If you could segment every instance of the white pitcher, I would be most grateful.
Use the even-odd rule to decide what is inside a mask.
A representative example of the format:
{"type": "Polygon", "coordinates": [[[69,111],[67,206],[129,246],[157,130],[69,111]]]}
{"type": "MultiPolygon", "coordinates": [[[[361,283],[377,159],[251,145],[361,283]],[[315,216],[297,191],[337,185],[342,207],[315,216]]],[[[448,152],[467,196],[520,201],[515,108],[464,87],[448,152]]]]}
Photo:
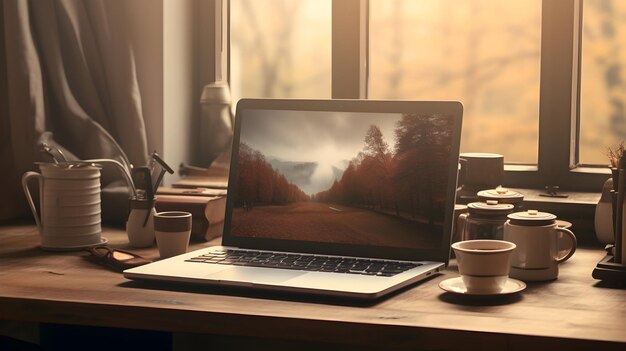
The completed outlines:
{"type": "Polygon", "coordinates": [[[504,226],[504,240],[515,243],[517,247],[512,256],[510,277],[526,281],[541,281],[558,279],[558,265],[569,259],[576,250],[577,243],[576,236],[569,230],[558,226],[556,222],[556,216],[552,214],[535,210],[522,211],[507,215],[508,219],[504,226]]]}
{"type": "Polygon", "coordinates": [[[22,185],[30,207],[32,211],[41,236],[41,248],[55,250],[63,249],[75,249],[97,245],[104,242],[101,236],[101,229],[100,166],[82,163],[68,163],[56,164],[50,163],[39,163],[40,173],[28,171],[22,177],[22,185]],[[31,179],[38,179],[39,190],[40,214],[37,210],[28,187],[31,179]]]}

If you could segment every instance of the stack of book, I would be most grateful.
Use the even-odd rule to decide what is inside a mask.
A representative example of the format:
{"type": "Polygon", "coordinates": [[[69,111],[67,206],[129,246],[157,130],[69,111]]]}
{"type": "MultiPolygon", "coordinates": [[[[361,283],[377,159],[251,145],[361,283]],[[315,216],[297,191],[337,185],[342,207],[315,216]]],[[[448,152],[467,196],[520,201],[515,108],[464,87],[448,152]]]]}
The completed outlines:
{"type": "Polygon", "coordinates": [[[208,241],[222,235],[223,234],[226,205],[226,187],[214,188],[198,187],[199,184],[184,181],[183,184],[176,183],[171,187],[162,187],[158,188],[155,205],[157,212],[168,211],[183,211],[192,213],[192,231],[191,236],[192,240],[201,241],[208,241]]]}

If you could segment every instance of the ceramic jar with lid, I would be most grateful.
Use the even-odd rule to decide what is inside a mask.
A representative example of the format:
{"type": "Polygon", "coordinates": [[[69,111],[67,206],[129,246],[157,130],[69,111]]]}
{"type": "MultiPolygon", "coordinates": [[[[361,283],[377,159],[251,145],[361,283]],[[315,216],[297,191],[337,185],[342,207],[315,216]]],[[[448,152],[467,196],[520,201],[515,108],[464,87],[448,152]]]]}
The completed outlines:
{"type": "Polygon", "coordinates": [[[510,204],[514,205],[516,211],[521,209],[524,196],[522,193],[502,187],[498,187],[493,189],[484,190],[477,193],[479,200],[485,202],[489,200],[495,200],[502,204],[510,204]]]}
{"type": "Polygon", "coordinates": [[[517,247],[511,258],[511,277],[527,281],[537,281],[552,280],[558,278],[558,265],[571,257],[576,250],[577,242],[575,235],[568,229],[558,226],[556,216],[550,213],[533,210],[529,210],[510,214],[504,226],[504,240],[515,243],[517,247]]]}
{"type": "Polygon", "coordinates": [[[458,227],[461,232],[461,236],[462,240],[476,240],[480,239],[501,240],[503,239],[504,224],[507,219],[507,215],[514,211],[514,205],[505,203],[500,203],[495,200],[488,200],[485,202],[474,202],[467,205],[468,209],[468,213],[460,214],[458,227]]]}

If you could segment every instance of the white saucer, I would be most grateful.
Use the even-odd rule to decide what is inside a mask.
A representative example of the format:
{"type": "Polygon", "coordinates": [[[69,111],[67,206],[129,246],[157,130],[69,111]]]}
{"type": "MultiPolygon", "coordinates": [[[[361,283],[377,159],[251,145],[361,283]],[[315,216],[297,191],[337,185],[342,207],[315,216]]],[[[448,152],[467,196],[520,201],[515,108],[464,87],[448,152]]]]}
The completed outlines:
{"type": "Polygon", "coordinates": [[[523,282],[515,279],[509,278],[506,283],[502,291],[498,293],[468,293],[466,288],[463,282],[461,277],[447,279],[439,283],[439,287],[444,290],[452,293],[470,296],[475,296],[506,295],[515,293],[523,290],[526,288],[526,284],[523,282]]]}
{"type": "Polygon", "coordinates": [[[106,238],[102,237],[100,241],[100,242],[92,244],[75,246],[63,247],[55,247],[45,246],[41,245],[40,248],[46,251],[70,251],[79,250],[81,249],[93,247],[106,244],[109,240],[106,238]]]}

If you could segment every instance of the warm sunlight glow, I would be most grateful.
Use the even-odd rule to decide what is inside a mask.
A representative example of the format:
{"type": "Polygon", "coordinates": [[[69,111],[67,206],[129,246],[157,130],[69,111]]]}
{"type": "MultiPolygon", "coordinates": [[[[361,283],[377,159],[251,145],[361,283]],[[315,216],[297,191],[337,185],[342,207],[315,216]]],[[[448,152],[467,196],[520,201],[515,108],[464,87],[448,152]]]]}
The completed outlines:
{"type": "Polygon", "coordinates": [[[458,100],[464,104],[463,129],[461,152],[495,152],[504,154],[506,162],[537,163],[539,100],[541,27],[541,0],[511,0],[507,1],[477,0],[462,1],[454,0],[370,0],[370,98],[425,100],[458,100]]]}
{"type": "Polygon", "coordinates": [[[232,0],[230,4],[231,18],[231,88],[234,102],[243,97],[308,98],[330,98],[331,74],[331,0],[232,0]]]}
{"type": "Polygon", "coordinates": [[[584,5],[582,40],[581,73],[580,130],[580,163],[585,164],[608,164],[607,149],[619,145],[619,141],[626,140],[626,77],[623,72],[626,68],[626,51],[624,46],[626,35],[626,1],[611,1],[585,0],[584,5]]]}
{"type": "MultiPolygon", "coordinates": [[[[369,5],[369,62],[368,99],[457,100],[464,104],[463,130],[461,152],[495,152],[505,155],[505,162],[535,164],[538,158],[539,102],[542,19],[542,0],[512,0],[504,1],[482,0],[370,0],[369,5]]],[[[231,0],[231,83],[234,102],[243,97],[302,98],[331,98],[332,1],[328,0],[231,0]]],[[[580,122],[580,159],[585,164],[606,164],[606,148],[626,138],[626,93],[623,72],[626,66],[626,52],[623,44],[626,33],[626,1],[612,0],[585,0],[583,11],[580,122]]]]}

